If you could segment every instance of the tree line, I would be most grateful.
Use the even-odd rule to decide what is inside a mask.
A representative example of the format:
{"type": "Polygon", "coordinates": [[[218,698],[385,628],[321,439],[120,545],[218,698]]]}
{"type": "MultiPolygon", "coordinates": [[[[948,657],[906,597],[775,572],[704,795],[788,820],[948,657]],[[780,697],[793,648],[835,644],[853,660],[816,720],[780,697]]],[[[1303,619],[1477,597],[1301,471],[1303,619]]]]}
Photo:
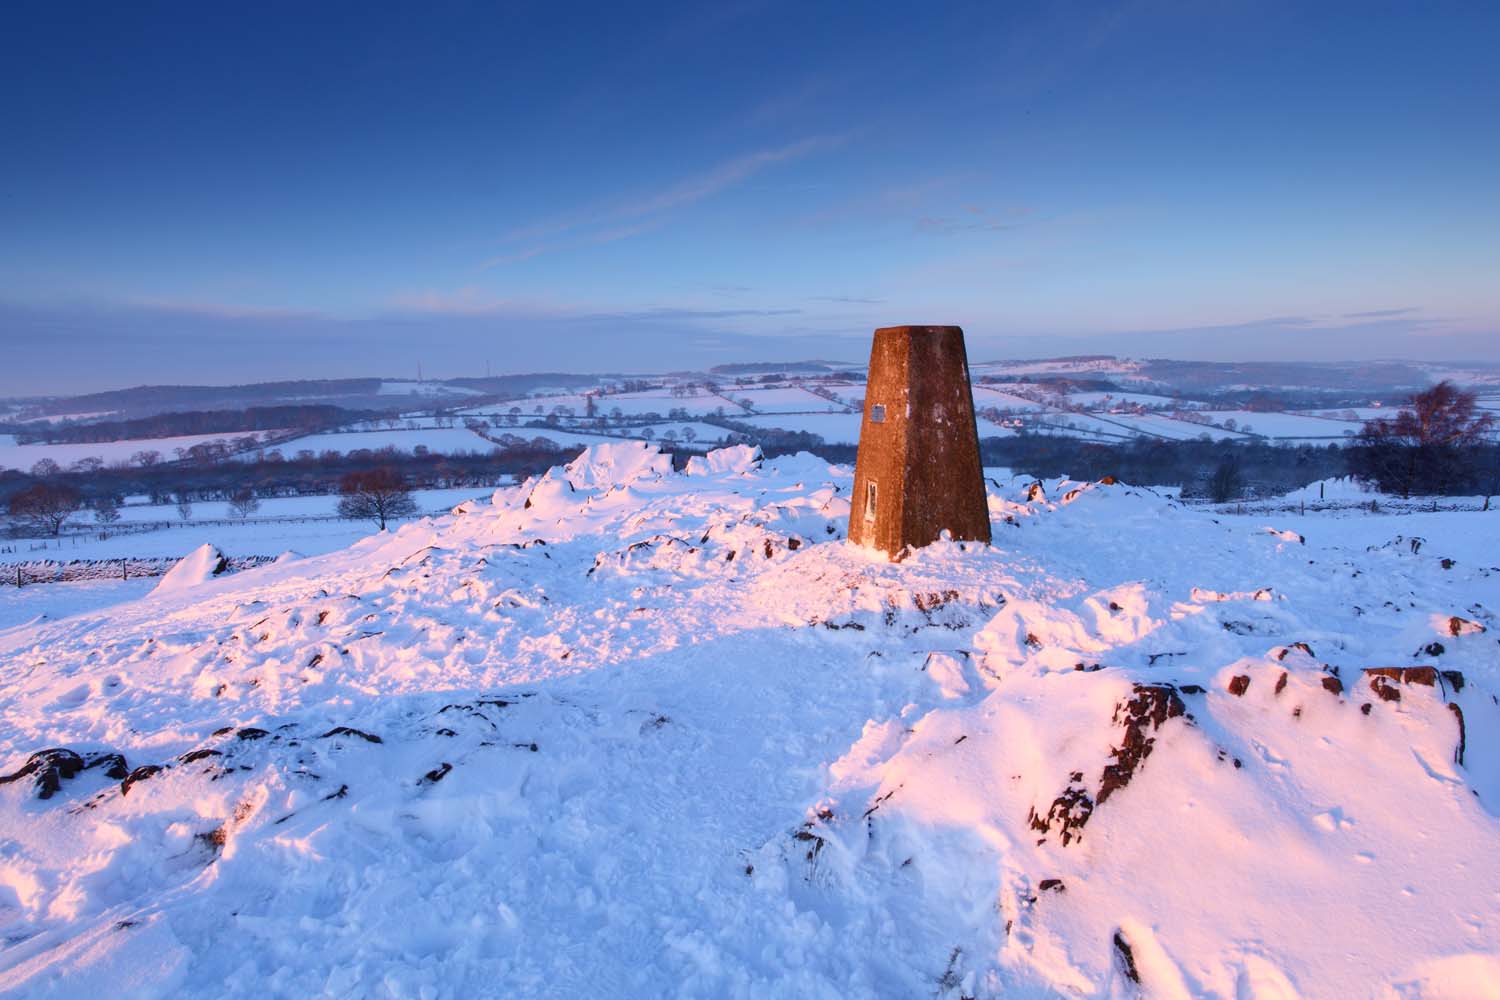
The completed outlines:
{"type": "MultiPolygon", "coordinates": [[[[981,440],[982,463],[1038,477],[1114,478],[1140,485],[1181,487],[1183,494],[1222,502],[1248,495],[1278,495],[1317,480],[1351,475],[1383,492],[1400,495],[1484,495],[1500,494],[1500,445],[1494,440],[1495,416],[1479,408],[1474,394],[1444,382],[1414,396],[1394,415],[1367,422],[1350,444],[1284,446],[1255,441],[1137,439],[1105,444],[1062,435],[1026,434],[981,440]]],[[[288,459],[273,450],[244,461],[173,465],[154,463],[64,471],[54,464],[28,473],[0,470],[0,494],[15,522],[37,533],[56,535],[86,505],[100,524],[116,521],[123,496],[144,494],[157,504],[174,503],[185,520],[194,501],[223,500],[242,518],[254,513],[263,497],[338,493],[343,516],[368,518],[384,527],[388,519],[408,515],[410,489],[493,486],[508,477],[536,474],[576,456],[583,449],[505,435],[503,445],[488,453],[448,454],[406,453],[390,448],[343,453],[303,451],[288,459]]],[[[733,440],[759,444],[768,456],[808,450],[832,462],[851,463],[858,453],[853,445],[829,445],[815,434],[761,427],[721,418],[707,418],[731,432],[733,440]]],[[[673,449],[674,442],[663,442],[679,467],[697,448],[673,449]]]]}
{"type": "Polygon", "coordinates": [[[22,424],[13,427],[12,432],[20,444],[97,443],[198,435],[243,433],[279,430],[296,430],[303,434],[360,420],[384,417],[381,413],[350,410],[331,405],[285,405],[239,409],[168,412],[140,418],[107,421],[34,425],[22,424]]]}

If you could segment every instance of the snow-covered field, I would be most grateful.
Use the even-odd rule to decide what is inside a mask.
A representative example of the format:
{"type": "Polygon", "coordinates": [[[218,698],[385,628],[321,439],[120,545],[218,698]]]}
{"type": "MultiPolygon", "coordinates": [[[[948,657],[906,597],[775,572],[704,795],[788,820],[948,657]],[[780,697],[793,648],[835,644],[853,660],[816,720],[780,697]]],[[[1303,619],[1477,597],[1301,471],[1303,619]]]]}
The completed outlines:
{"type": "MultiPolygon", "coordinates": [[[[345,547],[374,532],[371,522],[337,519],[337,495],[262,499],[258,510],[245,521],[233,516],[226,502],[194,502],[190,521],[179,521],[175,506],[136,504],[120,507],[121,521],[118,526],[68,534],[56,539],[26,539],[8,543],[8,551],[0,551],[0,568],[7,563],[43,559],[59,560],[183,556],[204,543],[214,544],[230,556],[275,556],[290,549],[305,555],[321,554],[345,547]],[[147,524],[163,526],[155,530],[137,530],[147,524]]],[[[411,491],[413,499],[423,514],[443,513],[487,490],[459,488],[411,491]]],[[[79,516],[79,525],[87,525],[87,512],[79,516]]]]}
{"type": "Polygon", "coordinates": [[[1239,430],[1244,431],[1248,427],[1250,433],[1274,439],[1331,439],[1342,443],[1346,433],[1355,434],[1361,429],[1363,423],[1328,417],[1289,413],[1246,411],[1214,411],[1204,414],[1216,423],[1223,424],[1232,419],[1239,430]]]}
{"type": "Polygon", "coordinates": [[[819,435],[829,444],[857,444],[863,416],[858,413],[804,413],[806,414],[744,415],[733,416],[735,421],[763,428],[806,432],[819,435]]]}
{"type": "Polygon", "coordinates": [[[1047,411],[1048,407],[1043,404],[1024,397],[983,385],[975,385],[972,389],[975,407],[979,409],[993,407],[1018,413],[1047,411]]]}
{"type": "Polygon", "coordinates": [[[0,435],[0,469],[6,468],[27,471],[40,460],[50,459],[65,467],[85,458],[99,458],[107,464],[129,461],[132,455],[144,451],[156,451],[164,462],[175,460],[175,449],[187,449],[194,445],[212,441],[230,442],[247,434],[219,434],[215,435],[192,435],[175,437],[72,444],[17,444],[13,435],[0,435]]]}
{"type": "MultiPolygon", "coordinates": [[[[846,412],[845,406],[817,395],[806,389],[794,386],[769,388],[736,387],[723,387],[722,394],[736,400],[749,400],[754,410],[758,413],[846,412]]],[[[863,398],[864,386],[836,386],[833,390],[845,398],[852,396],[863,398]]]]}
{"type": "Polygon", "coordinates": [[[1057,481],[1029,502],[1025,481],[1001,479],[989,498],[995,545],[938,543],[895,563],[843,541],[851,473],[803,454],[760,463],[748,449],[716,453],[680,474],[648,445],[610,445],[519,486],[335,552],[240,573],[98,611],[0,631],[0,768],[12,774],[39,750],[62,749],[0,792],[0,991],[27,996],[107,996],[1280,997],[1483,997],[1500,981],[1500,657],[1496,657],[1500,514],[1314,517],[1280,522],[1188,508],[1145,489],[1057,481]],[[1440,667],[1371,677],[1365,667],[1440,667]]]}
{"type": "MultiPolygon", "coordinates": [[[[390,447],[409,454],[419,445],[436,454],[451,454],[463,452],[487,453],[496,446],[464,427],[442,428],[427,427],[415,430],[397,429],[315,434],[279,443],[277,447],[287,458],[296,455],[299,451],[308,450],[318,453],[333,451],[343,454],[362,449],[375,450],[390,447]]],[[[254,459],[255,455],[251,453],[245,457],[254,459]]]]}

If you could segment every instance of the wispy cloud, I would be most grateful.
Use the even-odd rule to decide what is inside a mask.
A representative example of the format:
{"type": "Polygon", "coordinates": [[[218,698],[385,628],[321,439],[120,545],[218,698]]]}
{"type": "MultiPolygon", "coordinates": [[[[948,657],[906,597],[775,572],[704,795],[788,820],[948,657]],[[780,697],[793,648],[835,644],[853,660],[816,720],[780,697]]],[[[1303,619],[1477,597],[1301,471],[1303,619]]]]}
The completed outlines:
{"type": "Polygon", "coordinates": [[[137,297],[128,300],[128,305],[157,311],[226,319],[295,319],[322,318],[325,314],[312,310],[273,306],[263,306],[167,297],[137,297]]]}
{"type": "Polygon", "coordinates": [[[1000,232],[1018,229],[1033,212],[1029,209],[1013,209],[998,215],[976,205],[967,205],[962,207],[962,214],[956,217],[927,215],[917,218],[917,230],[942,235],[949,235],[967,232],[1000,232]]]}
{"type": "Polygon", "coordinates": [[[669,213],[702,201],[746,181],[763,170],[839,145],[846,137],[839,135],[818,135],[779,147],[760,150],[727,160],[699,174],[683,179],[669,187],[591,210],[575,211],[515,229],[502,236],[505,242],[531,244],[490,258],[480,264],[481,270],[529,259],[547,252],[608,243],[634,236],[662,225],[669,213]]]}
{"type": "Polygon", "coordinates": [[[1400,308],[1381,309],[1368,311],[1344,313],[1341,318],[1350,319],[1370,319],[1389,318],[1409,315],[1420,311],[1418,307],[1402,307],[1400,308]]]}
{"type": "Polygon", "coordinates": [[[826,296],[809,296],[809,301],[849,304],[864,304],[868,305],[885,304],[887,300],[879,298],[858,297],[850,296],[826,296]]]}

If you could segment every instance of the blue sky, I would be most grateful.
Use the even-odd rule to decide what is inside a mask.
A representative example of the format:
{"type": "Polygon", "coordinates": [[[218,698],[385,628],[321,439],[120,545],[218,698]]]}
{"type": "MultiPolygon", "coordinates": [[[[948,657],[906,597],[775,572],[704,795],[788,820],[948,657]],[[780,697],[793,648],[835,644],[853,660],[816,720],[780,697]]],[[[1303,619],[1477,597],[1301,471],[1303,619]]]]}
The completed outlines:
{"type": "Polygon", "coordinates": [[[977,358],[1090,352],[1222,359],[1383,357],[1500,359],[1499,7],[1488,5],[1227,2],[1040,4],[407,5],[384,13],[356,4],[11,6],[0,17],[0,348],[0,393],[66,391],[122,384],[382,374],[472,375],[483,371],[664,369],[755,358],[863,357],[873,326],[910,322],[963,324],[977,358]]]}

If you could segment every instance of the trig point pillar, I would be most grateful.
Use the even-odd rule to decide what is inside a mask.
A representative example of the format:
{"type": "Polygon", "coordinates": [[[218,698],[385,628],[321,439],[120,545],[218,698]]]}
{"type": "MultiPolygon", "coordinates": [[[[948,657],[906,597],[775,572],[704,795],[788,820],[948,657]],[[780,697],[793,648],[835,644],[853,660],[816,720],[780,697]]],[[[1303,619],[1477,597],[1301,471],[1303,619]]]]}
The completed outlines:
{"type": "Polygon", "coordinates": [[[872,348],[848,534],[851,541],[898,557],[907,546],[920,547],[937,540],[946,529],[954,540],[991,541],[990,524],[979,454],[977,429],[962,329],[955,326],[902,326],[876,329],[872,348]]]}

